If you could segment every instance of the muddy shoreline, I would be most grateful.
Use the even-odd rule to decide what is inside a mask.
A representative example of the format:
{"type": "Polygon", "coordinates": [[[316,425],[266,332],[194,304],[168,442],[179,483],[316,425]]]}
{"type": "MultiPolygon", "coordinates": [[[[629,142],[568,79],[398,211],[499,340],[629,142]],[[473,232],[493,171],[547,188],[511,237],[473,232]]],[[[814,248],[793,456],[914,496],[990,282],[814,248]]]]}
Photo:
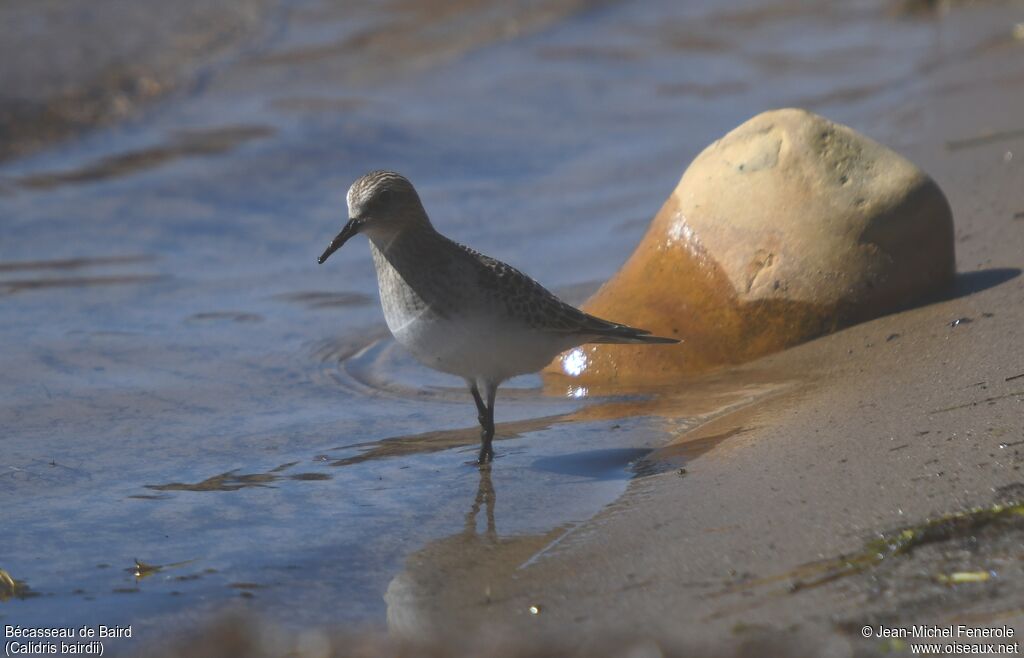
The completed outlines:
{"type": "Polygon", "coordinates": [[[102,127],[137,118],[146,107],[179,93],[188,94],[221,61],[234,55],[248,41],[267,28],[270,0],[246,0],[218,6],[188,1],[169,6],[160,2],[126,3],[105,0],[68,6],[64,3],[46,0],[37,3],[9,2],[0,5],[0,76],[5,84],[0,96],[0,161],[34,153],[56,143],[102,127]]]}

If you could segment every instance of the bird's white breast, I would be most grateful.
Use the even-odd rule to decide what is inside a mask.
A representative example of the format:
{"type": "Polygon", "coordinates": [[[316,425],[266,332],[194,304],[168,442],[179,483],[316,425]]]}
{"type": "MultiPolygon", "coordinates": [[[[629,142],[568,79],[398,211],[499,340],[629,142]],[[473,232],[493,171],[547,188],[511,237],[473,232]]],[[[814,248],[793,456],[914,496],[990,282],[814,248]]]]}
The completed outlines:
{"type": "MultiPolygon", "coordinates": [[[[438,370],[473,380],[480,378],[498,382],[517,375],[536,371],[542,368],[556,355],[574,344],[571,338],[542,334],[521,323],[509,322],[507,317],[498,311],[498,306],[486,303],[479,291],[454,290],[445,298],[465,300],[462,304],[447,304],[442,308],[425,300],[379,250],[371,244],[377,273],[382,308],[387,326],[398,342],[423,364],[438,370]]],[[[454,285],[473,286],[473,281],[461,281],[446,277],[454,285]]]]}

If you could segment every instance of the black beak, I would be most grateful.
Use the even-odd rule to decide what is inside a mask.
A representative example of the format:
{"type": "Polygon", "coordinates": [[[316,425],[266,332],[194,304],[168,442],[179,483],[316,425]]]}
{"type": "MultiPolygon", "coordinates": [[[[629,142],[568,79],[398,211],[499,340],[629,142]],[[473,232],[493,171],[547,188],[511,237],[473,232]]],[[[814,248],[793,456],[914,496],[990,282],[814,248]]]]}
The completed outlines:
{"type": "Polygon", "coordinates": [[[318,264],[323,264],[331,255],[345,244],[351,237],[357,233],[361,223],[355,219],[350,219],[340,232],[332,241],[328,247],[318,259],[318,264]]]}

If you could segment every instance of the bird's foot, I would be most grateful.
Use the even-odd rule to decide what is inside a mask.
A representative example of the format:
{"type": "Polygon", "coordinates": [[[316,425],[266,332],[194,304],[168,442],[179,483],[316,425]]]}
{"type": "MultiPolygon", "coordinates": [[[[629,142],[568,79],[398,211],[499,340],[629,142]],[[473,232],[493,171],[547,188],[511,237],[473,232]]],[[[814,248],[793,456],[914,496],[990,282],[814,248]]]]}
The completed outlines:
{"type": "Polygon", "coordinates": [[[490,445],[486,445],[481,448],[476,464],[481,467],[490,465],[494,458],[494,452],[490,445]]]}

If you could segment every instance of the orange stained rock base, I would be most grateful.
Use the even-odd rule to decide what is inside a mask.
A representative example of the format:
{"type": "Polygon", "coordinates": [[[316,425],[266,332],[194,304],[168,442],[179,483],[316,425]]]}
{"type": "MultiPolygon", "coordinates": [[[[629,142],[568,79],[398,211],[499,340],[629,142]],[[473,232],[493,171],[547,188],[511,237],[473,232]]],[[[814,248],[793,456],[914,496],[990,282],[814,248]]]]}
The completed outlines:
{"type": "Polygon", "coordinates": [[[948,202],[934,181],[904,157],[845,126],[804,110],[788,108],[760,113],[705,149],[691,164],[624,267],[583,306],[585,310],[598,316],[683,340],[679,345],[588,345],[563,354],[545,370],[550,384],[584,387],[662,383],[780,350],[843,326],[907,307],[947,289],[955,274],[953,219],[948,202]]]}
{"type": "MultiPolygon", "coordinates": [[[[550,390],[643,384],[661,384],[704,373],[720,366],[745,362],[798,344],[850,324],[897,309],[902,301],[890,299],[854,304],[817,304],[780,298],[742,301],[720,266],[705,251],[680,212],[673,194],[656,216],[642,242],[617,274],[585,303],[583,309],[594,315],[650,330],[654,334],[682,339],[678,345],[631,345],[587,344],[558,356],[542,373],[550,390]]],[[[952,269],[940,284],[940,289],[952,279],[952,269]]]]}
{"type": "Polygon", "coordinates": [[[841,309],[782,299],[741,302],[723,271],[707,254],[693,235],[683,244],[666,237],[680,232],[669,225],[685,221],[680,215],[673,195],[659,212],[642,242],[620,271],[582,306],[590,314],[650,330],[655,335],[679,338],[682,342],[676,345],[629,345],[589,344],[559,356],[543,373],[550,383],[564,376],[575,386],[612,385],[631,382],[661,383],[687,375],[696,375],[722,365],[739,363],[788,347],[838,328],[841,309]]]}

